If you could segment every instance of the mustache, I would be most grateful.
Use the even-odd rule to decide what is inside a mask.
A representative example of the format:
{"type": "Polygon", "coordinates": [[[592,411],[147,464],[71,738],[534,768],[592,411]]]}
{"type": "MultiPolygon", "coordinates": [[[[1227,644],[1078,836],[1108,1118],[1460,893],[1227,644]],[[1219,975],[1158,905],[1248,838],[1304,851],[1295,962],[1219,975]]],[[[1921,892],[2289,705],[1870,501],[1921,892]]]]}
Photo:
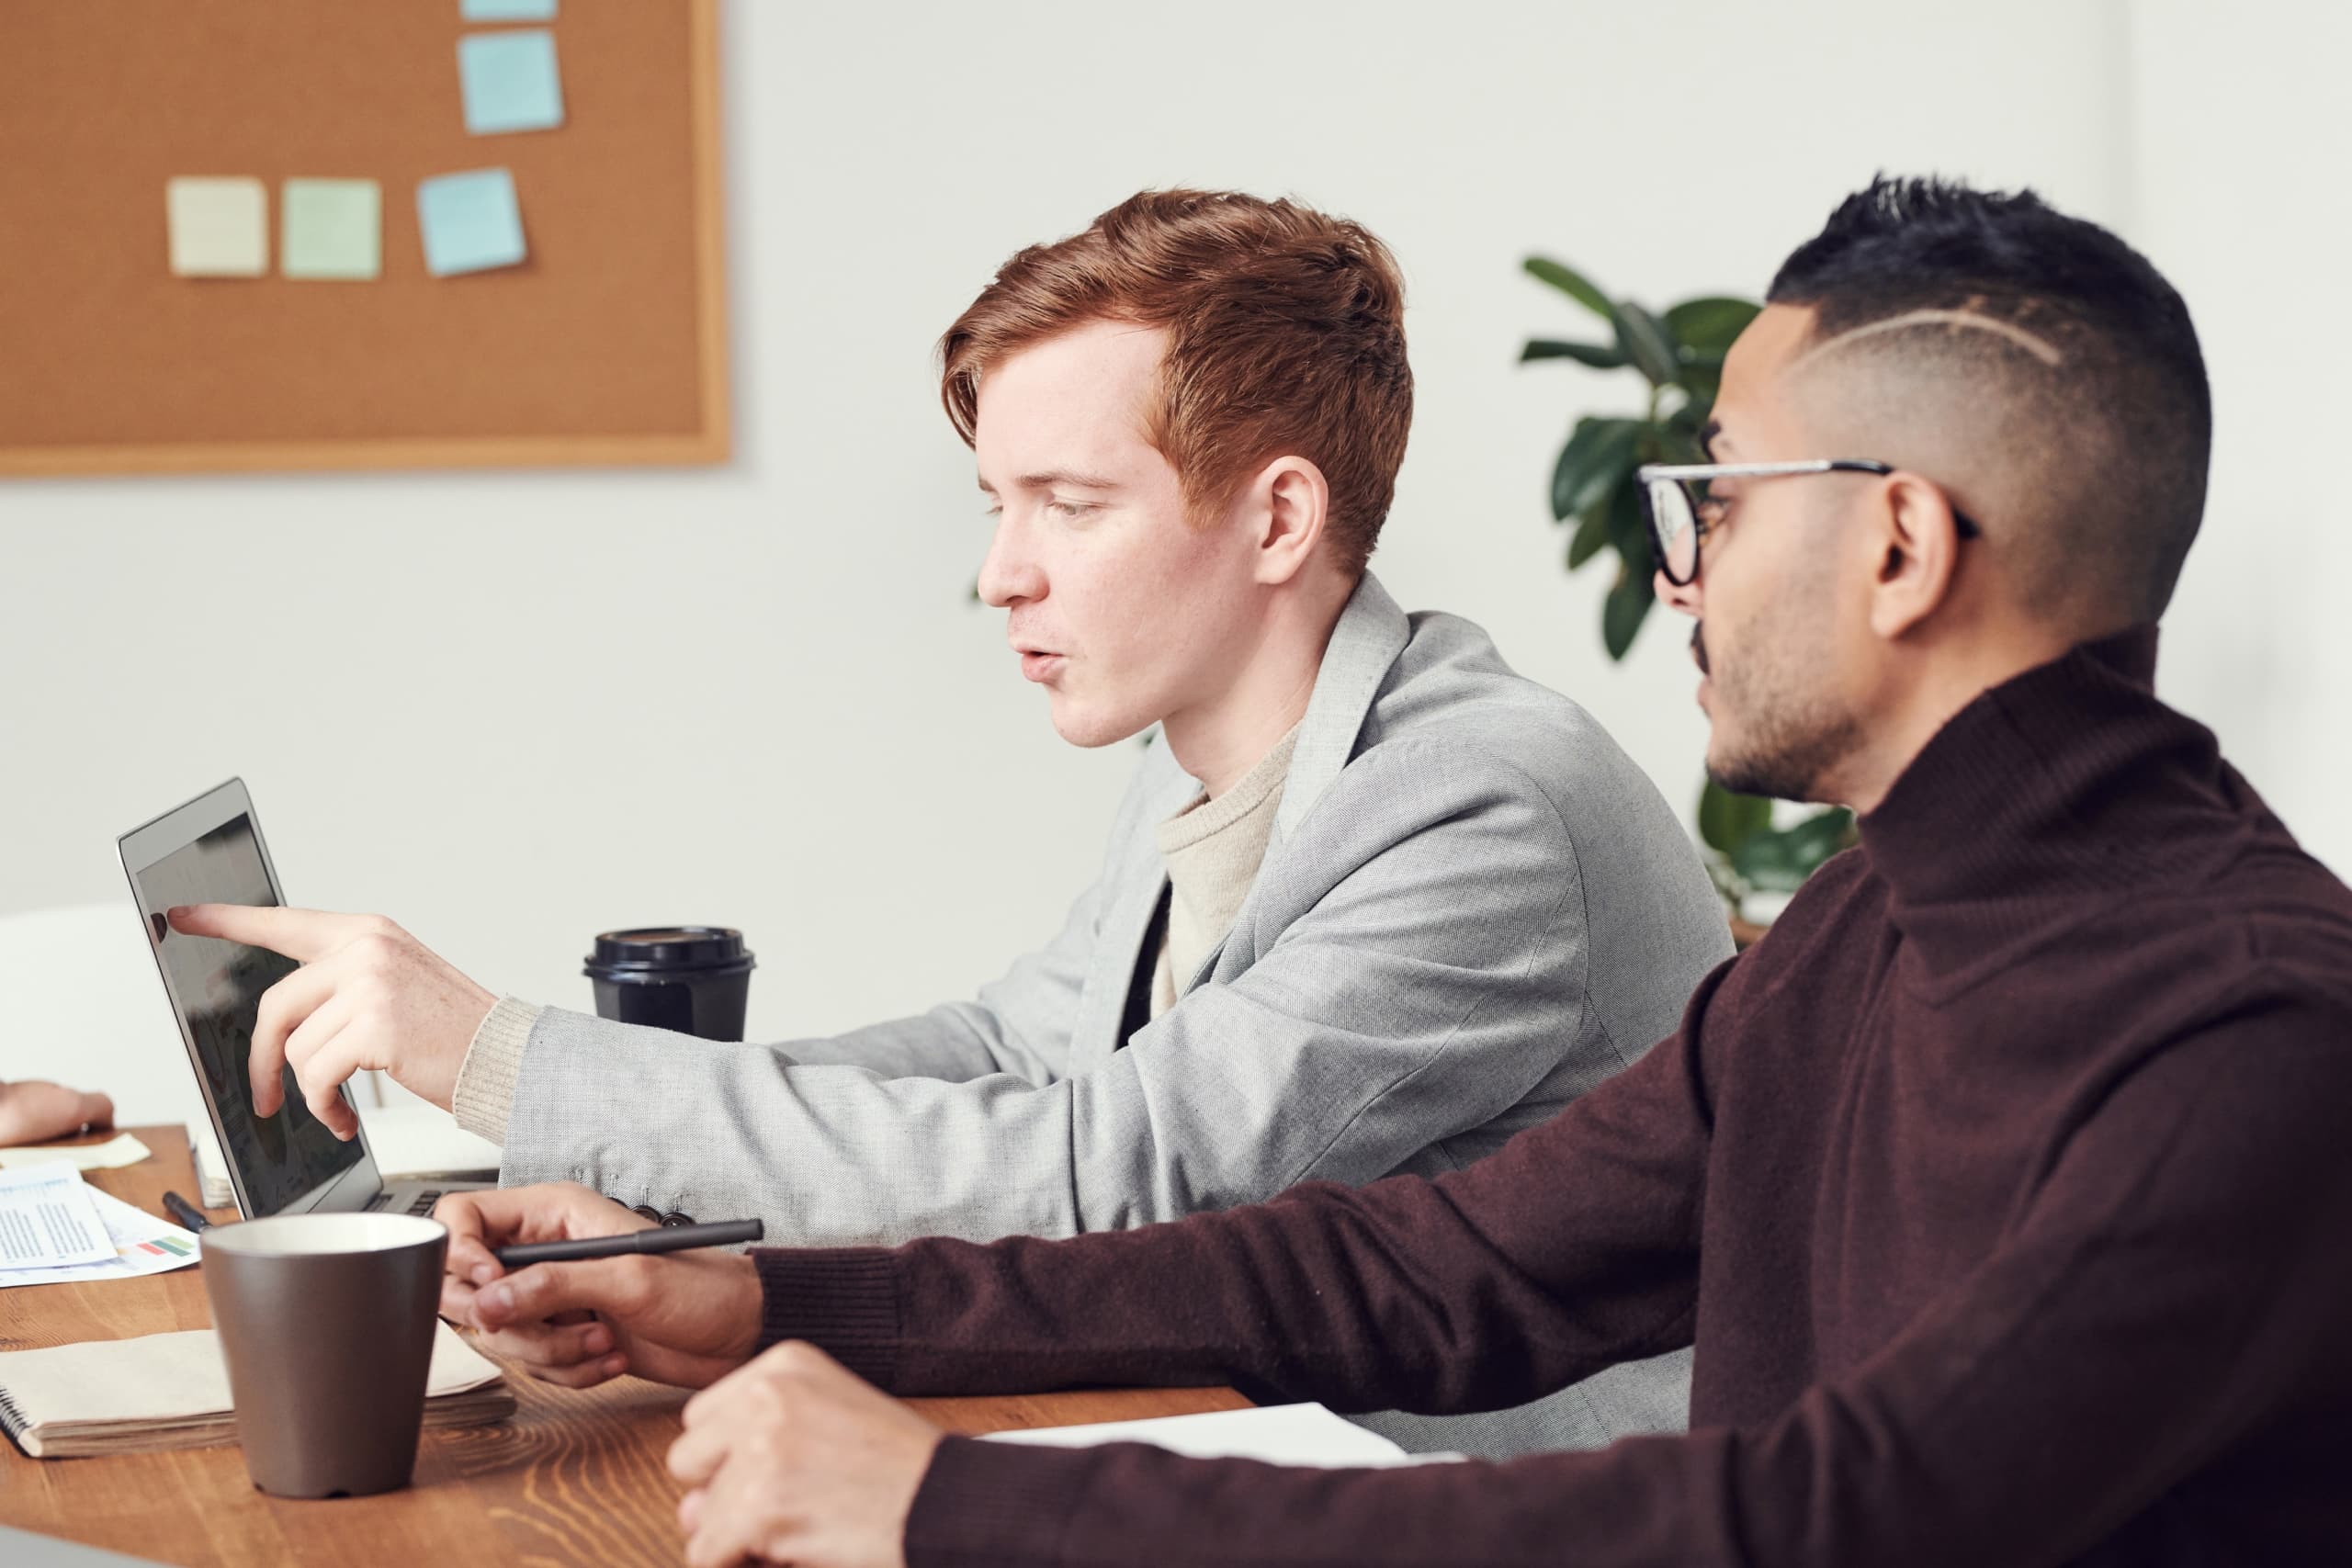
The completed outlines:
{"type": "Polygon", "coordinates": [[[1691,648],[1694,660],[1702,675],[1711,675],[1711,666],[1703,640],[1703,624],[1694,624],[1691,638],[1691,648]]]}

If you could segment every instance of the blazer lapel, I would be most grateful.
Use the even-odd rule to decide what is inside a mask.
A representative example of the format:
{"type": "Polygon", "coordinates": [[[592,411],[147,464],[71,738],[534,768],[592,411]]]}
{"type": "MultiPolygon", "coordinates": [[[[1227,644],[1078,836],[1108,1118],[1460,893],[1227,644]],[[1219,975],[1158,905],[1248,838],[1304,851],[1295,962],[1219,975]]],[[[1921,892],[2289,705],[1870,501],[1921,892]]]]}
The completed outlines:
{"type": "Polygon", "coordinates": [[[1411,624],[1376,580],[1367,571],[1333,629],[1302,722],[1261,871],[1233,923],[1191,976],[1179,977],[1179,998],[1206,981],[1216,970],[1233,934],[1247,919],[1262,880],[1263,866],[1350,761],[1368,715],[1396,660],[1409,641],[1411,624]]]}
{"type": "MultiPolygon", "coordinates": [[[[1270,858],[1351,759],[1366,717],[1394,663],[1409,640],[1410,626],[1404,612],[1367,571],[1333,627],[1299,732],[1266,854],[1270,858]]],[[[1146,817],[1143,843],[1102,928],[1073,1033],[1073,1071],[1102,1065],[1119,1045],[1126,998],[1145,955],[1141,949],[1169,882],[1156,846],[1156,825],[1197,794],[1198,784],[1170,759],[1170,784],[1146,817]]],[[[1181,998],[1213,973],[1230,938],[1229,931],[1192,976],[1179,977],[1181,998]]],[[[1250,907],[1246,899],[1235,929],[1250,907]]]]}
{"type": "MultiPolygon", "coordinates": [[[[1102,1065],[1122,1043],[1125,1005],[1142,953],[1143,944],[1169,884],[1164,862],[1157,850],[1154,828],[1198,792],[1199,785],[1170,757],[1152,759],[1150,765],[1165,768],[1167,779],[1155,784],[1136,838],[1129,840],[1119,884],[1102,921],[1072,1026],[1071,1070],[1080,1071],[1102,1065]]],[[[1164,751],[1165,739],[1154,739],[1153,746],[1164,751]]]]}
{"type": "Polygon", "coordinates": [[[1267,854],[1296,828],[1352,757],[1366,717],[1393,665],[1410,639],[1408,617],[1369,571],[1362,579],[1332,631],[1300,729],[1267,854]]]}

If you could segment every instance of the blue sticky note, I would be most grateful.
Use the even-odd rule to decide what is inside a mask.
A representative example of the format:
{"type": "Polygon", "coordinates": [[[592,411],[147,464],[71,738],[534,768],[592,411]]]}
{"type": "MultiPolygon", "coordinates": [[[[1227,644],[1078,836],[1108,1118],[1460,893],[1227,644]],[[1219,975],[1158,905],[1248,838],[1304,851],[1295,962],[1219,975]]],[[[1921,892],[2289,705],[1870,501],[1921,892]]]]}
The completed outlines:
{"type": "Polygon", "coordinates": [[[427,272],[436,278],[516,265],[527,255],[514,185],[509,169],[497,168],[442,175],[419,182],[417,200],[427,272]]]}
{"type": "Polygon", "coordinates": [[[563,106],[553,34],[542,28],[469,35],[458,40],[458,58],[467,130],[475,135],[548,130],[563,123],[563,106]]]}
{"type": "Polygon", "coordinates": [[[552,21],[557,17],[558,0],[461,0],[461,19],[468,22],[511,22],[552,21]]]}

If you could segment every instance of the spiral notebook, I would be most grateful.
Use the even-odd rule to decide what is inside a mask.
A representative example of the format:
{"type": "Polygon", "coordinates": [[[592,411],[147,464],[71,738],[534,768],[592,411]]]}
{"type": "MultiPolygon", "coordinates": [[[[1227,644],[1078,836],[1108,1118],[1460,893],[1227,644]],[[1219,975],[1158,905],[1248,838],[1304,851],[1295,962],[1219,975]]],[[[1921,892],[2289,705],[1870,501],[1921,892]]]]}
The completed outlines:
{"type": "MultiPolygon", "coordinates": [[[[31,1458],[51,1459],[210,1447],[236,1441],[227,1372],[213,1331],[206,1329],[0,1353],[0,1428],[31,1458]]],[[[486,1425],[512,1416],[517,1404],[498,1366],[472,1348],[446,1323],[437,1322],[424,1418],[425,1427],[486,1425]]]]}

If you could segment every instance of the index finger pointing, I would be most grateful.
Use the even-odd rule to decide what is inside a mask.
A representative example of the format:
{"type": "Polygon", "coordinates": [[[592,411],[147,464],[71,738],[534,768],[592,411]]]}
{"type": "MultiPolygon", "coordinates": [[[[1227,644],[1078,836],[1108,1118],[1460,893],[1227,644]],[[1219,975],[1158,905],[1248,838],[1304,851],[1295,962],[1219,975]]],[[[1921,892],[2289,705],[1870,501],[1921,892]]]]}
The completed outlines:
{"type": "Polygon", "coordinates": [[[183,934],[210,937],[264,948],[307,964],[345,944],[368,929],[368,917],[280,907],[207,903],[174,908],[167,912],[171,927],[183,934]]]}

